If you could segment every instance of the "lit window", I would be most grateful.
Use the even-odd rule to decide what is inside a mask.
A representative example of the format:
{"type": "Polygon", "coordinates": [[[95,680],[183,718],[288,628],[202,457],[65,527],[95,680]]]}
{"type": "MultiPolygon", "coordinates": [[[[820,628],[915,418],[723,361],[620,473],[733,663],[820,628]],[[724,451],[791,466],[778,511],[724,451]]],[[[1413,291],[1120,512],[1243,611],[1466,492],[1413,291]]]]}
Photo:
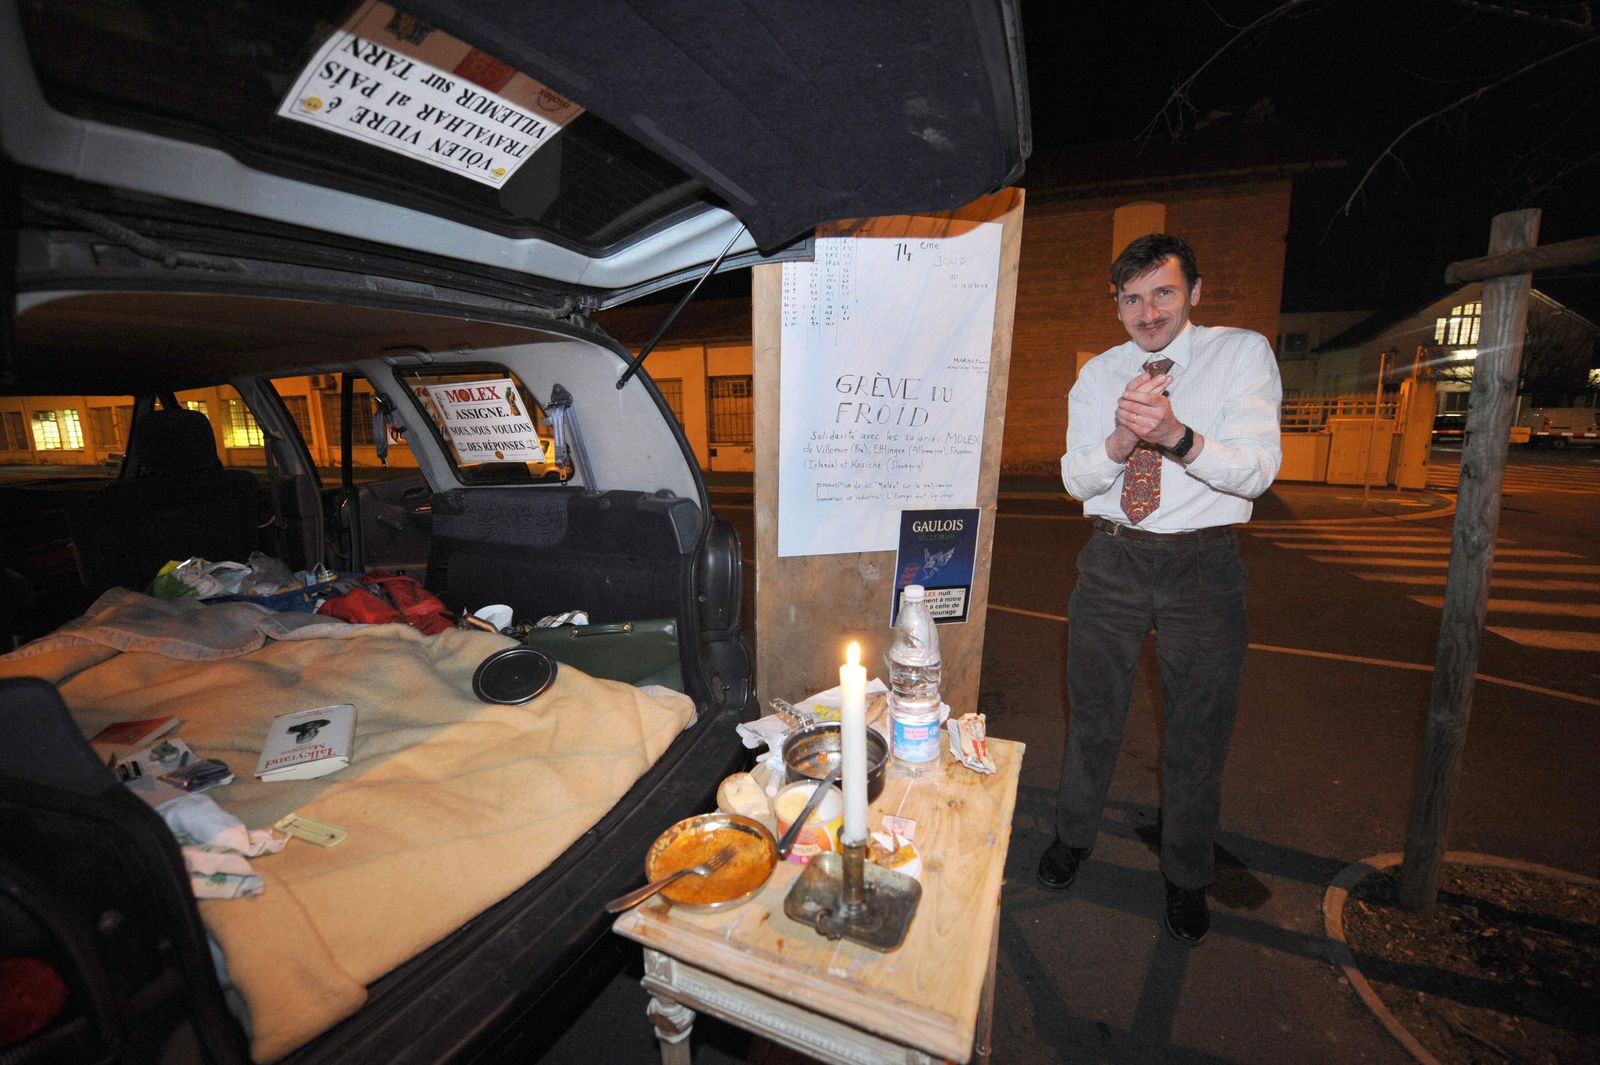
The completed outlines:
{"type": "Polygon", "coordinates": [[[229,448],[259,447],[264,445],[264,434],[243,400],[230,398],[225,400],[226,408],[226,421],[224,429],[224,445],[229,448]]]}
{"type": "Polygon", "coordinates": [[[1481,324],[1481,301],[1452,307],[1449,315],[1436,319],[1435,343],[1446,346],[1471,347],[1478,343],[1481,324]]]}
{"type": "Polygon", "coordinates": [[[185,410],[197,411],[204,415],[209,419],[209,413],[206,401],[202,400],[187,400],[182,403],[185,410]]]}
{"type": "Polygon", "coordinates": [[[78,412],[74,409],[36,411],[33,416],[33,434],[36,448],[40,450],[81,450],[84,446],[84,435],[78,412]]]}

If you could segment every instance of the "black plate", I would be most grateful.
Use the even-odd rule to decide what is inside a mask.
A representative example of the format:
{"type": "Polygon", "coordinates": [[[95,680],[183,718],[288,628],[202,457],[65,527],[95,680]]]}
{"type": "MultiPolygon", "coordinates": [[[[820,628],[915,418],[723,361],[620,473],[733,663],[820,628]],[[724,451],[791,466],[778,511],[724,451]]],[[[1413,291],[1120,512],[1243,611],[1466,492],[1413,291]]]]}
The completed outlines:
{"type": "Polygon", "coordinates": [[[473,676],[473,689],[476,695],[485,701],[504,704],[520,704],[530,701],[546,691],[553,684],[558,668],[557,661],[543,651],[524,646],[513,646],[492,654],[481,663],[473,676]]]}

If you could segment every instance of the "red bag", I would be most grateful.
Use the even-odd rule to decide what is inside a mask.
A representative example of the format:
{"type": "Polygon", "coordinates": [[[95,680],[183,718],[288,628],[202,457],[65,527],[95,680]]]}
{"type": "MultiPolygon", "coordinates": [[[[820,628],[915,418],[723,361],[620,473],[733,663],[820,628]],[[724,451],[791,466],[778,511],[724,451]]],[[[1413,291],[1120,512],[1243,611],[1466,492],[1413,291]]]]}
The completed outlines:
{"type": "Polygon", "coordinates": [[[370,587],[374,586],[387,596],[401,616],[396,620],[401,620],[422,632],[430,635],[454,627],[454,618],[442,600],[425,588],[415,577],[381,571],[369,571],[360,578],[362,583],[370,587]]]}
{"type": "Polygon", "coordinates": [[[406,618],[390,604],[363,588],[357,587],[341,595],[326,599],[319,609],[319,613],[357,624],[408,623],[406,618]]]}
{"type": "Polygon", "coordinates": [[[429,635],[454,627],[454,619],[443,602],[413,577],[381,571],[369,571],[359,578],[361,585],[342,595],[326,599],[318,613],[359,624],[403,623],[429,635]]]}

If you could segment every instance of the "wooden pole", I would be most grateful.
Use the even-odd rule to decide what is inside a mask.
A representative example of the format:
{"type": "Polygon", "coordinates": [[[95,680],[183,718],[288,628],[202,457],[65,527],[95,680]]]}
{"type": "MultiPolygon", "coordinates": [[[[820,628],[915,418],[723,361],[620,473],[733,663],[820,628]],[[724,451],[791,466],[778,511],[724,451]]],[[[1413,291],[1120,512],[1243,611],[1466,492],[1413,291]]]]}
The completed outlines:
{"type": "MultiPolygon", "coordinates": [[[[1430,703],[1399,885],[1401,903],[1415,912],[1430,913],[1436,903],[1440,870],[1446,848],[1449,815],[1465,740],[1486,613],[1512,412],[1520,366],[1531,283],[1530,274],[1495,277],[1483,283],[1483,326],[1472,380],[1451,551],[1430,703]]],[[[1532,209],[1500,214],[1493,219],[1489,248],[1490,258],[1535,246],[1541,212],[1532,209]]]]}
{"type": "MultiPolygon", "coordinates": [[[[782,264],[756,266],[752,274],[755,417],[755,529],[758,698],[764,707],[773,696],[793,701],[838,684],[838,666],[845,643],[858,641],[871,675],[888,676],[882,665],[891,635],[888,618],[895,580],[895,550],[803,556],[779,556],[778,541],[782,359],[799,357],[781,350],[782,264]]],[[[944,699],[956,714],[977,710],[987,610],[1023,218],[1024,190],[1004,189],[951,213],[923,216],[896,216],[834,223],[818,230],[818,237],[941,239],[978,223],[999,222],[1003,227],[987,388],[985,424],[976,497],[970,504],[982,510],[967,623],[939,626],[944,699]]],[[[892,314],[893,308],[868,307],[868,313],[892,314]]]]}

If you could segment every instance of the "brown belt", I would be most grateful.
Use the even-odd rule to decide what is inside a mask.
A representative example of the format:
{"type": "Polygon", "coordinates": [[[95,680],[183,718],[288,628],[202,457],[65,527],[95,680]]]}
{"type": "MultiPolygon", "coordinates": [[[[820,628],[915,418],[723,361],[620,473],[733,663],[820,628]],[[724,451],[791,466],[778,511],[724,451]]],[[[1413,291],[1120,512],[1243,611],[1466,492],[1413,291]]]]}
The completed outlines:
{"type": "Polygon", "coordinates": [[[1233,532],[1234,527],[1230,525],[1208,527],[1186,532],[1174,533],[1161,533],[1142,530],[1135,527],[1114,522],[1104,517],[1097,517],[1092,524],[1095,530],[1114,537],[1120,537],[1138,541],[1159,542],[1194,542],[1220,538],[1233,532]]]}

